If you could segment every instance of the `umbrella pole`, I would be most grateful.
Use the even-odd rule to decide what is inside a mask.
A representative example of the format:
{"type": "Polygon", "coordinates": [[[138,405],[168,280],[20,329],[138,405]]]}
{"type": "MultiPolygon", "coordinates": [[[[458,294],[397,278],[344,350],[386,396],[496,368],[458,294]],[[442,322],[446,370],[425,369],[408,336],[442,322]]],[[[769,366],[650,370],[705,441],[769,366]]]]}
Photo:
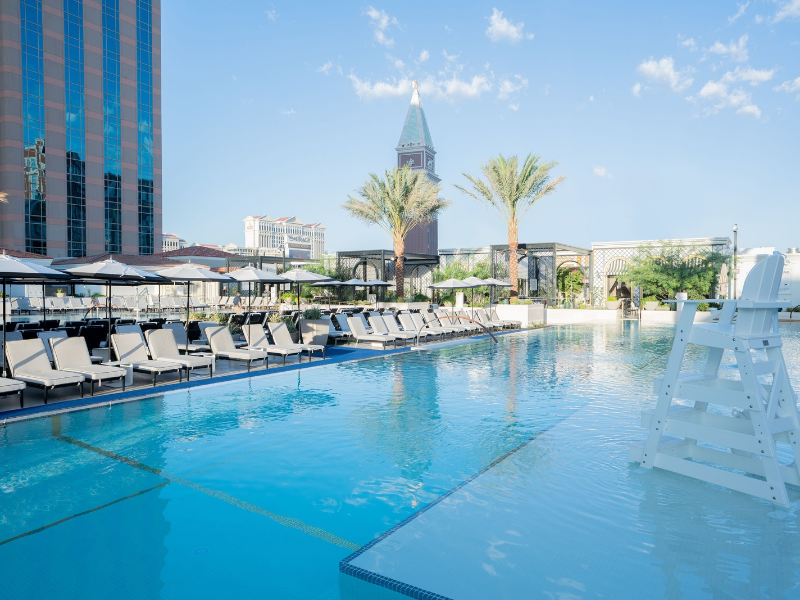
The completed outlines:
{"type": "Polygon", "coordinates": [[[185,336],[185,354],[189,355],[188,354],[188,336],[189,314],[190,290],[190,286],[191,282],[187,281],[187,300],[186,313],[185,336]]]}
{"type": "Polygon", "coordinates": [[[7,278],[3,277],[3,299],[2,297],[3,305],[3,345],[2,350],[3,372],[3,377],[7,377],[7,369],[5,357],[6,343],[6,332],[7,328],[6,311],[6,279],[7,278]]]}
{"type": "Polygon", "coordinates": [[[108,280],[107,285],[107,297],[106,295],[107,313],[108,328],[107,339],[107,344],[106,348],[109,349],[109,356],[108,360],[111,360],[110,350],[111,312],[111,307],[110,292],[111,282],[112,281],[108,280]]]}
{"type": "Polygon", "coordinates": [[[45,319],[46,321],[46,301],[45,288],[45,284],[46,283],[42,282],[42,314],[43,326],[44,324],[45,319]]]}

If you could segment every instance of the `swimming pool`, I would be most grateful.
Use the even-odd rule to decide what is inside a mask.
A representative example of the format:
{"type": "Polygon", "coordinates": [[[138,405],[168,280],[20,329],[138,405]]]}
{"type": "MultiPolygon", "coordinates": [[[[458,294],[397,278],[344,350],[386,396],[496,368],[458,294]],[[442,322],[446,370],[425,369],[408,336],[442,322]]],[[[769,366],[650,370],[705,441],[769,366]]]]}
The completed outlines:
{"type": "MultiPolygon", "coordinates": [[[[411,536],[426,543],[409,558],[384,552],[374,568],[390,568],[399,580],[423,570],[413,562],[425,558],[433,574],[422,583],[452,597],[483,597],[479,587],[458,591],[482,567],[495,597],[570,593],[577,597],[622,597],[629,590],[653,586],[651,597],[690,595],[791,596],[800,582],[800,542],[795,511],[776,511],[772,505],[658,471],[641,472],[627,463],[627,442],[645,437],[637,426],[640,407],[652,405],[651,380],[664,366],[672,338],[669,329],[619,325],[554,328],[436,350],[328,366],[169,393],[151,399],[8,425],[0,431],[0,556],[3,596],[80,598],[211,597],[319,598],[390,597],[367,583],[359,587],[339,571],[339,562],[513,449],[522,448],[474,480],[492,483],[467,503],[485,512],[469,515],[464,504],[433,522],[434,511],[448,510],[443,501],[404,527],[427,527],[411,536]],[[494,533],[481,529],[527,503],[530,489],[538,490],[538,513],[514,525],[525,534],[519,548],[539,551],[542,561],[534,565],[508,560],[516,552],[508,542],[487,571],[483,557],[494,533]],[[470,554],[470,544],[481,558],[475,569],[441,555],[441,547],[470,554]],[[683,543],[682,512],[696,537],[683,543]],[[718,562],[707,567],[692,562],[718,556],[718,562]],[[652,571],[671,574],[663,580],[646,576],[652,571]],[[752,561],[753,547],[763,554],[763,561],[752,561]]],[[[800,335],[785,330],[787,361],[793,379],[800,373],[800,335]]]]}

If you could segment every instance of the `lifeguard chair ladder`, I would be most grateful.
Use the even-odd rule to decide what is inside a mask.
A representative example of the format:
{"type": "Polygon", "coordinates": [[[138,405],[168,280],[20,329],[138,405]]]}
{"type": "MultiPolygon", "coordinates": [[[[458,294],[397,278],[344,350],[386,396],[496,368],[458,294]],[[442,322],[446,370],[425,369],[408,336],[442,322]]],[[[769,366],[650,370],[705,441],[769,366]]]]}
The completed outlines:
{"type": "Polygon", "coordinates": [[[788,303],[776,301],[785,259],[776,252],[754,266],[745,281],[741,299],[724,301],[718,323],[693,323],[699,301],[684,301],[665,375],[655,380],[654,391],[658,396],[655,409],[642,412],[642,426],[650,430],[646,442],[633,442],[629,458],[647,468],[657,467],[768,500],[782,506],[790,504],[785,484],[800,486],[800,420],[796,396],[788,377],[777,326],[778,309],[788,303]],[[704,373],[680,373],[688,344],[707,346],[709,351],[704,373]],[[733,352],[741,379],[719,377],[720,362],[726,349],[733,352]],[[787,465],[779,464],[775,441],[788,442],[795,460],[787,465]],[[672,406],[675,399],[687,401],[692,405],[672,406]],[[722,407],[721,411],[708,411],[710,405],[722,407]]]}

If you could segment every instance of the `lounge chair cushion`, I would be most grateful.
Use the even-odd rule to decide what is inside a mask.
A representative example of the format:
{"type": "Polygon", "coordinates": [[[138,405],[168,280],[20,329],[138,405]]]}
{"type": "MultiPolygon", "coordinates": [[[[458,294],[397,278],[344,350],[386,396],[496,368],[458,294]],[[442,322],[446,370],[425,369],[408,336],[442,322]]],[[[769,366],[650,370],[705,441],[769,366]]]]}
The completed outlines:
{"type": "Polygon", "coordinates": [[[147,341],[152,355],[154,359],[177,363],[191,369],[198,368],[210,367],[214,357],[184,356],[180,355],[176,341],[173,335],[173,331],[169,329],[154,330],[146,331],[147,341]]]}
{"type": "Polygon", "coordinates": [[[46,353],[43,341],[38,338],[11,342],[7,344],[6,354],[14,379],[49,387],[84,382],[84,376],[73,373],[54,370],[51,365],[46,353]]]}
{"type": "Polygon", "coordinates": [[[26,371],[24,372],[18,371],[14,373],[14,377],[20,381],[42,385],[49,387],[56,386],[81,383],[86,379],[83,375],[71,372],[59,371],[51,369],[47,371],[26,371]]]}
{"type": "Polygon", "coordinates": [[[237,360],[253,360],[266,359],[267,353],[263,350],[250,349],[246,350],[236,348],[229,330],[225,327],[210,327],[206,329],[206,335],[211,347],[213,353],[219,357],[237,360]]]}
{"type": "Polygon", "coordinates": [[[103,365],[96,365],[92,363],[85,340],[79,337],[72,338],[53,338],[49,340],[56,365],[59,370],[81,374],[90,379],[95,380],[112,379],[126,376],[125,370],[118,367],[103,365]]]}
{"type": "Polygon", "coordinates": [[[22,390],[26,387],[24,382],[12,379],[0,377],[0,394],[5,394],[11,392],[22,390]]]}

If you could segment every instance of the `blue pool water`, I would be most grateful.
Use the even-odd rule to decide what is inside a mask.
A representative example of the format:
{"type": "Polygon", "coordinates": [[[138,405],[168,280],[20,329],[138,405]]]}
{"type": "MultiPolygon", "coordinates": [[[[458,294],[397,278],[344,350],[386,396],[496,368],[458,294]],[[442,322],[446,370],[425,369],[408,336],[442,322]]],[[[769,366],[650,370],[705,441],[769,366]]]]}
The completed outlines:
{"type": "MultiPolygon", "coordinates": [[[[521,450],[480,476],[501,476],[489,495],[502,504],[520,503],[520,481],[551,488],[554,505],[528,516],[548,545],[533,589],[525,581],[534,565],[503,566],[506,580],[518,579],[526,596],[607,597],[691,597],[695,589],[701,597],[791,596],[800,590],[800,540],[794,510],[778,513],[765,503],[653,470],[641,475],[626,462],[628,441],[644,436],[635,426],[640,409],[652,403],[652,378],[663,369],[671,342],[670,329],[621,324],[554,328],[420,353],[335,365],[174,392],[146,400],[8,425],[0,431],[0,596],[12,598],[355,598],[390,597],[382,591],[354,584],[339,572],[339,562],[519,445],[537,455],[528,465],[521,450]],[[589,530],[604,538],[582,542],[584,554],[619,555],[621,570],[672,564],[683,587],[674,593],[665,585],[630,595],[632,579],[594,576],[560,591],[547,588],[570,558],[561,550],[589,530]],[[689,490],[694,503],[688,516],[695,531],[724,531],[731,543],[713,554],[723,555],[723,577],[711,577],[692,562],[703,539],[683,540],[678,518],[683,509],[675,489],[689,490]],[[572,467],[569,500],[558,500],[562,484],[553,476],[535,478],[576,447],[584,447],[592,461],[572,467]],[[597,522],[619,522],[619,548],[597,522]],[[751,560],[753,548],[769,557],[763,568],[751,560]],[[667,528],[660,544],[652,542],[653,529],[667,528]],[[727,503],[738,506],[735,520],[723,509],[727,503]]],[[[784,333],[789,371],[796,385],[800,374],[800,336],[789,328],[784,333]]],[[[426,542],[468,547],[459,541],[461,522],[426,542]]],[[[442,581],[459,567],[442,563],[442,581]]],[[[496,597],[520,597],[518,592],[498,593],[496,597]]]]}

